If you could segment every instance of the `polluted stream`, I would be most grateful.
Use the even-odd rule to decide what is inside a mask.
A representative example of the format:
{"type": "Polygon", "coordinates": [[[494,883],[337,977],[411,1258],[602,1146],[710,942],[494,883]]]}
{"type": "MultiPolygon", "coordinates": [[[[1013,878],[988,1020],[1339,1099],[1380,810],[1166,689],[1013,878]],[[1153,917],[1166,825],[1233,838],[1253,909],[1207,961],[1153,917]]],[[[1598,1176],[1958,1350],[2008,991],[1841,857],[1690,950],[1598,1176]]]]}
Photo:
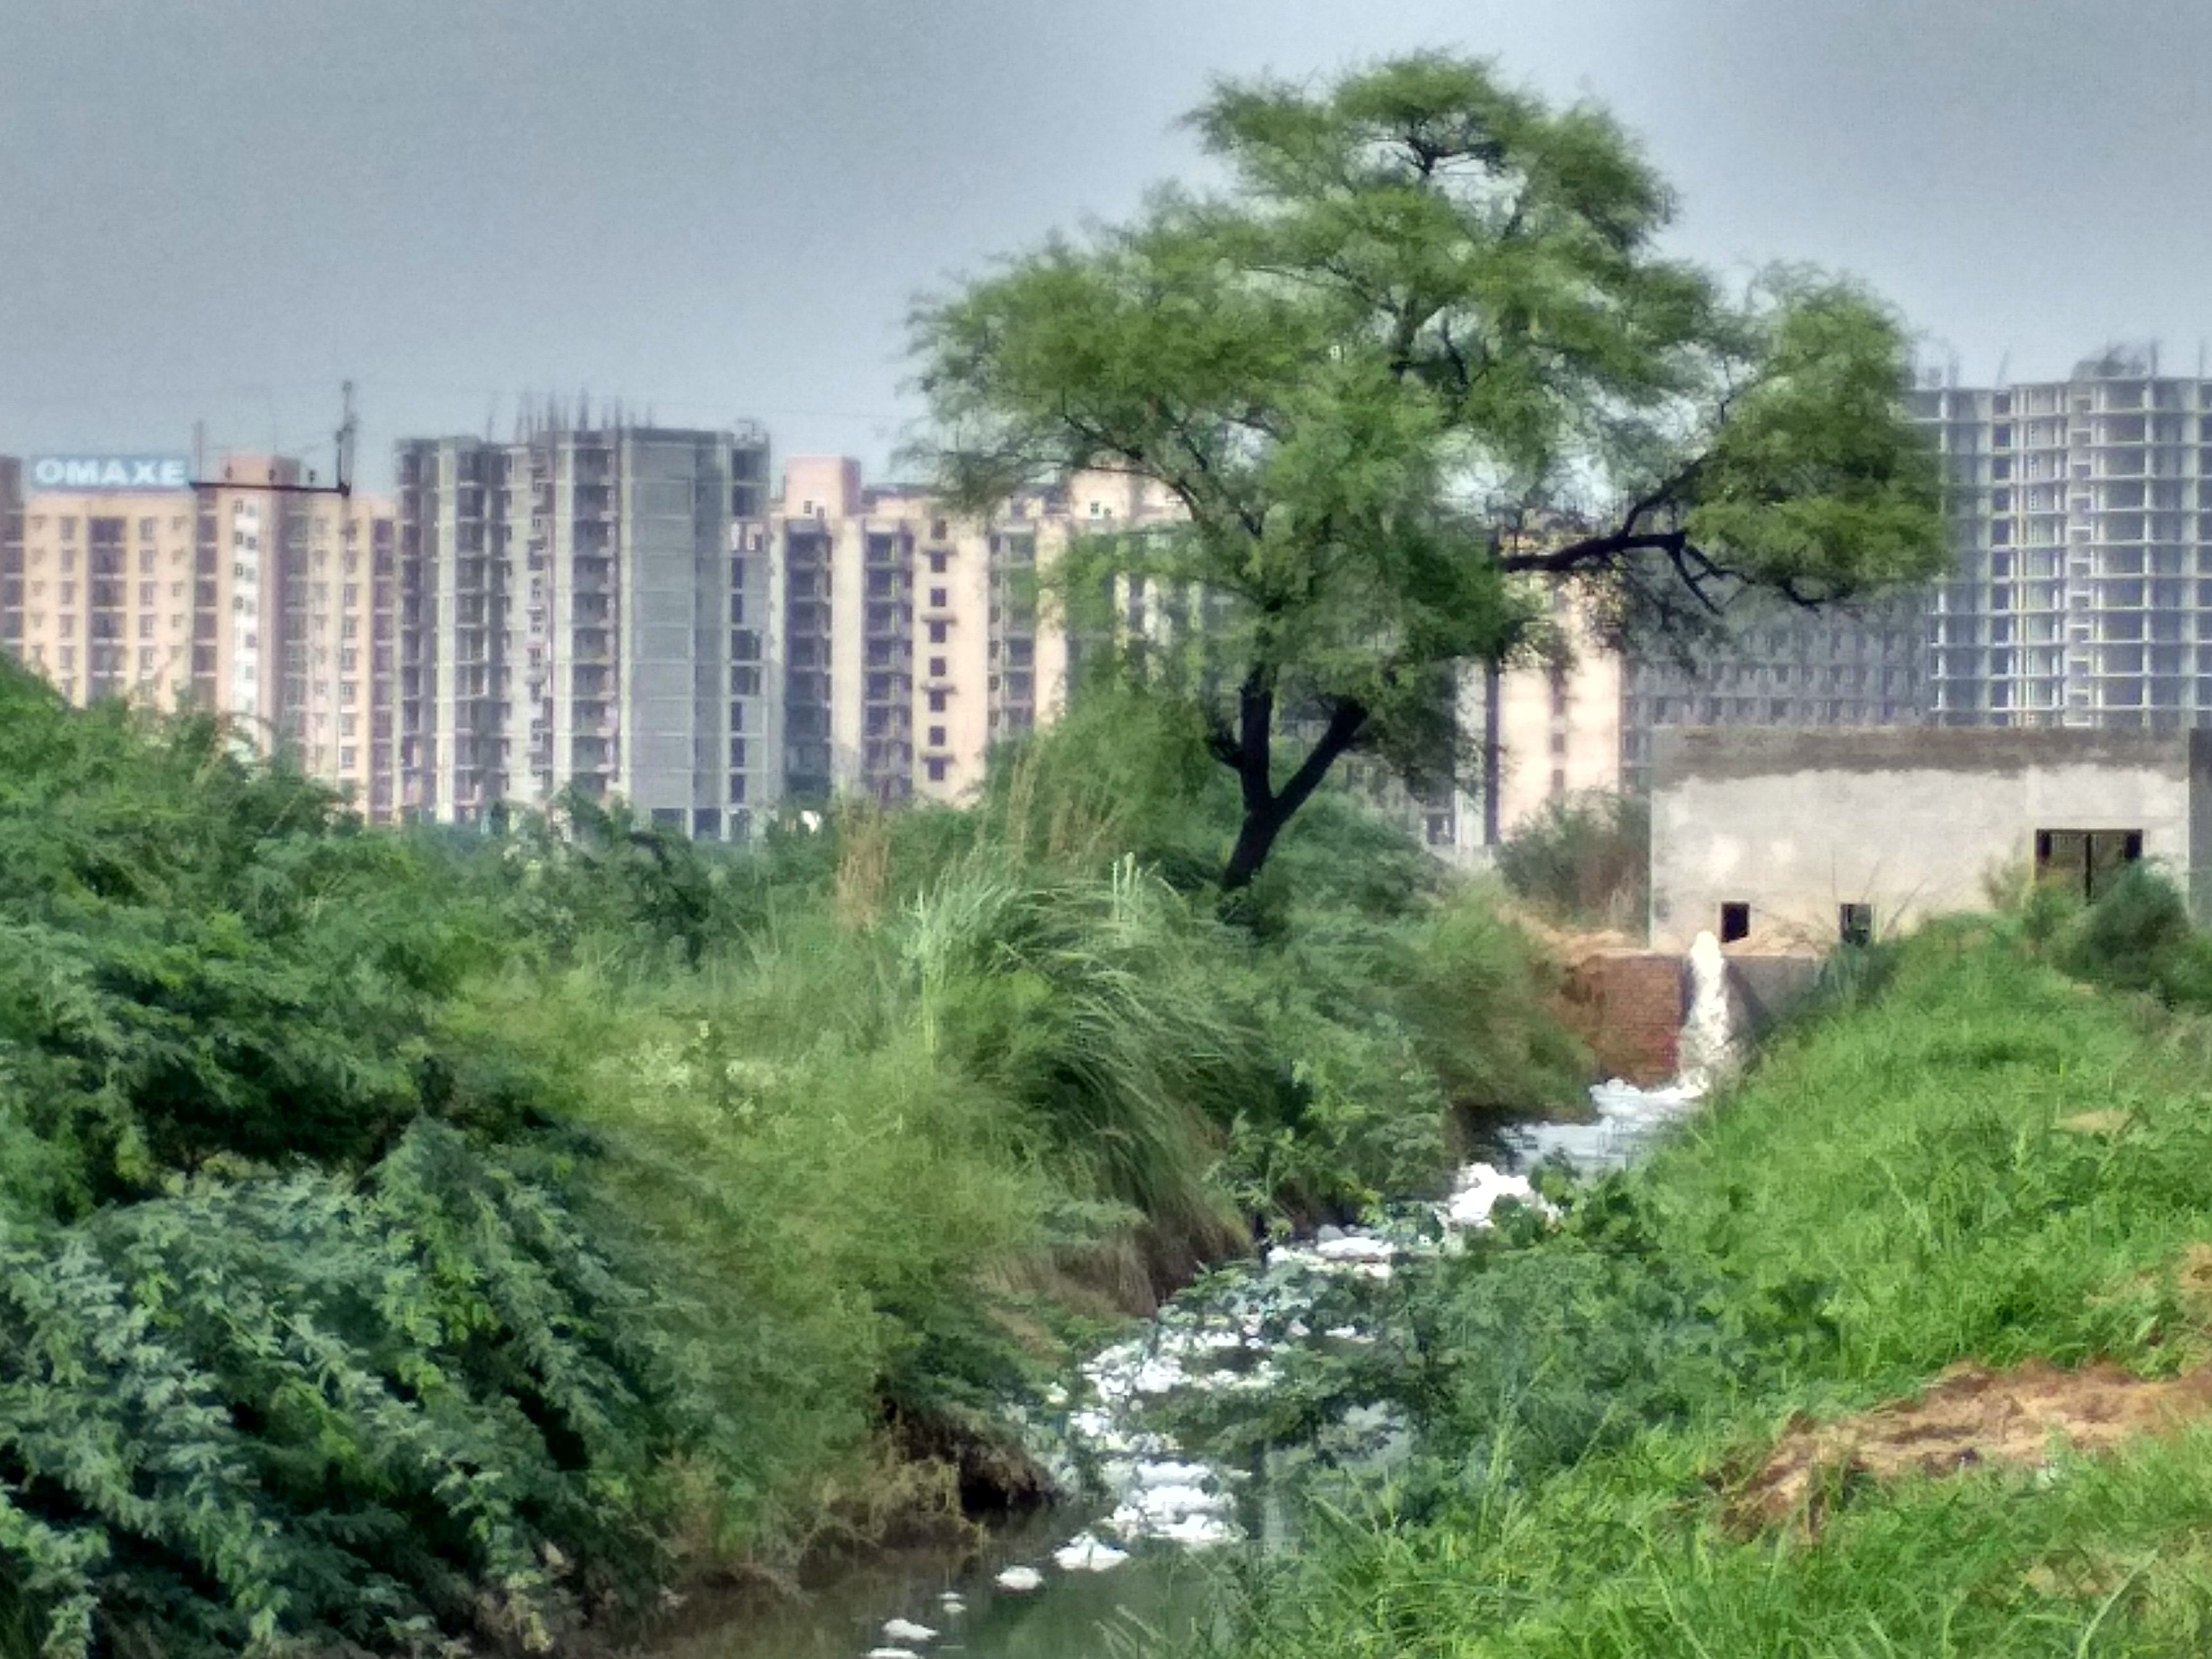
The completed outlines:
{"type": "Polygon", "coordinates": [[[1339,1468],[1383,1468],[1408,1445],[1404,1426],[1389,1406],[1352,1406],[1298,1446],[1227,1455],[1202,1426],[1263,1406],[1295,1350],[1352,1353],[1376,1340],[1362,1316],[1407,1261],[1444,1250],[1487,1226],[1501,1202],[1542,1207],[1526,1171],[1559,1158],[1584,1176],[1627,1166],[1694,1108],[1735,1060],[1724,959],[1711,935],[1700,935],[1691,954],[1692,1004],[1680,1036],[1679,1079],[1656,1089],[1610,1081],[1591,1088],[1591,1121],[1514,1125],[1500,1133],[1505,1164],[1468,1164],[1442,1202],[1392,1206],[1375,1225],[1327,1229],[1214,1272],[1168,1302],[1138,1333],[1094,1354],[1025,1413],[1033,1449],[1073,1498],[990,1530],[979,1549],[886,1551],[786,1601],[748,1601],[744,1611],[659,1647],[660,1659],[921,1659],[957,1653],[970,1659],[1115,1659],[1153,1644],[1179,1649],[1195,1622],[1211,1616],[1212,1559],[1222,1547],[1255,1540],[1262,1548],[1284,1548],[1291,1537],[1290,1488],[1318,1455],[1339,1468]]]}

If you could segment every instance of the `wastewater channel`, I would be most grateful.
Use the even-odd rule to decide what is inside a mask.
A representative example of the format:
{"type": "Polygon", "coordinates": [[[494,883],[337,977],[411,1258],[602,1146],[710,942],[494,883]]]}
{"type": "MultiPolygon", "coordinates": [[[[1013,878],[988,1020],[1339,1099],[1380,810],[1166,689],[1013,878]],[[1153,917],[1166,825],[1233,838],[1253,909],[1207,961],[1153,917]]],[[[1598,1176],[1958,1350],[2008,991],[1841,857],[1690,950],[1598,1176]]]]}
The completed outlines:
{"type": "Polygon", "coordinates": [[[1285,1495],[1300,1464],[1322,1453],[1336,1467],[1386,1467],[1406,1438],[1389,1407],[1352,1406],[1303,1446],[1225,1455],[1190,1423],[1234,1419],[1239,1401],[1263,1401],[1296,1348],[1351,1350],[1372,1340],[1360,1314],[1406,1260],[1488,1226],[1499,1203],[1540,1204],[1526,1172],[1557,1157],[1586,1176],[1632,1164],[1735,1062],[1725,961],[1710,933],[1690,953],[1691,995],[1675,1081],[1647,1090],[1615,1081],[1593,1086],[1591,1121],[1523,1123],[1502,1132],[1502,1162],[1467,1164],[1441,1203],[1389,1206],[1376,1225],[1321,1231],[1208,1275],[1168,1303],[1136,1334],[1093,1355],[1030,1412],[1036,1449],[1073,1498],[991,1529],[981,1549],[889,1551],[842,1570],[804,1595],[690,1620],[693,1632],[659,1646],[655,1659],[1122,1659],[1136,1652],[1187,1650],[1194,1622],[1209,1617],[1222,1548],[1255,1540],[1264,1550],[1288,1545],[1294,1506],[1285,1495]]]}

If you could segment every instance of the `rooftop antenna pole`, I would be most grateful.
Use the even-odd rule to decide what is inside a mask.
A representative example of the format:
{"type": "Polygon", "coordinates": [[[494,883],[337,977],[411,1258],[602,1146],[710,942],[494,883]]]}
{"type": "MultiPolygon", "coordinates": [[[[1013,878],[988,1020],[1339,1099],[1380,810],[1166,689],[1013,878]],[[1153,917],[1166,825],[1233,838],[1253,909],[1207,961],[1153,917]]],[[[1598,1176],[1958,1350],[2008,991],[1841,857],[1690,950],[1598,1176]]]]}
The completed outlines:
{"type": "Polygon", "coordinates": [[[204,422],[195,422],[192,489],[198,490],[222,489],[257,491],[278,495],[322,495],[349,498],[352,490],[357,423],[353,404],[354,384],[349,380],[342,384],[342,422],[336,434],[336,482],[328,485],[316,482],[314,471],[307,471],[306,482],[282,482],[273,465],[265,481],[260,483],[230,477],[214,479],[206,476],[204,422]]]}
{"type": "Polygon", "coordinates": [[[350,496],[354,473],[354,458],[357,433],[357,422],[354,407],[354,384],[349,380],[342,383],[342,422],[336,434],[336,491],[343,498],[350,496]]]}

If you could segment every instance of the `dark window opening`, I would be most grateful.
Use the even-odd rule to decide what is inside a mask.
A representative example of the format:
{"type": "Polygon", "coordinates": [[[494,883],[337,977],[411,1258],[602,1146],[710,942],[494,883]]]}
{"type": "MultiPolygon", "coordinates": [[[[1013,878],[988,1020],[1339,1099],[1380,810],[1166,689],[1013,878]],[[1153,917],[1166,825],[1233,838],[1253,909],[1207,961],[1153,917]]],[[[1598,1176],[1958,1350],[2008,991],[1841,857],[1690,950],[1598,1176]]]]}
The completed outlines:
{"type": "Polygon", "coordinates": [[[1874,920],[1872,905],[1864,903],[1844,903],[1839,908],[1839,939],[1845,945],[1865,946],[1873,943],[1874,920]]]}
{"type": "Polygon", "coordinates": [[[2039,830],[2034,836],[2034,873],[2038,882],[2057,884],[2092,902],[2103,895],[2122,871],[2142,860],[2143,834],[2140,830],[2039,830]]]}
{"type": "Polygon", "coordinates": [[[1738,942],[1748,937],[1750,931],[1750,906],[1745,902],[1724,902],[1720,908],[1720,921],[1719,939],[1722,944],[1738,942]]]}

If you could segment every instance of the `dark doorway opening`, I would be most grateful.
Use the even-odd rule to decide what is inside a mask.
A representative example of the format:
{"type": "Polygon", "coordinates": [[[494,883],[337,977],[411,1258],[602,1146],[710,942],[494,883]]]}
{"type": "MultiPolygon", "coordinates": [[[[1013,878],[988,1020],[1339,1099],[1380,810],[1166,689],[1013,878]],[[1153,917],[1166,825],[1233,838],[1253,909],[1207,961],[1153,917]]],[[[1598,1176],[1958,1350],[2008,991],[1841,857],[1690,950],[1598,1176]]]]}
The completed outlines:
{"type": "Polygon", "coordinates": [[[2091,902],[2102,895],[2121,872],[2142,859],[2143,834],[2140,830],[2038,830],[2034,840],[2035,880],[2060,885],[2091,902]]]}
{"type": "Polygon", "coordinates": [[[1750,906],[1745,902],[1723,902],[1720,908],[1719,941],[1723,944],[1737,942],[1748,937],[1750,931],[1750,906]]]}

